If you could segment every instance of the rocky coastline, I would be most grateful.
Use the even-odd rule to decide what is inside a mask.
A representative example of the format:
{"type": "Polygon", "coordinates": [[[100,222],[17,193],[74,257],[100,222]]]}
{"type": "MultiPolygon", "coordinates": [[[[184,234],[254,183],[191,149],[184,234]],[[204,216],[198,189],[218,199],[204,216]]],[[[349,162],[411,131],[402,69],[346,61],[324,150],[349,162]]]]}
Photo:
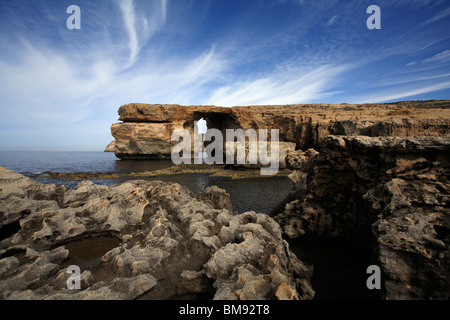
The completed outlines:
{"type": "Polygon", "coordinates": [[[203,118],[206,122],[208,129],[216,129],[222,132],[224,136],[227,129],[279,130],[280,168],[285,168],[284,159],[287,153],[297,150],[318,149],[326,136],[333,135],[382,137],[387,136],[447,136],[450,123],[450,99],[440,101],[410,101],[387,104],[364,104],[356,105],[348,104],[332,105],[328,104],[251,106],[229,108],[214,106],[191,106],[133,103],[121,106],[118,111],[120,122],[111,125],[111,133],[115,140],[107,148],[108,152],[113,150],[119,159],[171,159],[171,150],[177,142],[171,140],[172,133],[178,129],[187,129],[193,136],[195,129],[195,122],[203,118]]]}
{"type": "Polygon", "coordinates": [[[253,168],[247,168],[243,170],[236,170],[223,165],[189,164],[191,165],[180,164],[182,165],[173,165],[164,169],[141,171],[126,173],[114,173],[78,172],[67,173],[47,171],[37,174],[38,177],[48,177],[70,181],[75,181],[107,179],[117,179],[121,177],[132,177],[136,178],[143,177],[156,177],[164,175],[167,176],[189,174],[197,174],[201,173],[210,174],[211,176],[226,177],[233,179],[259,178],[264,177],[282,176],[284,177],[289,175],[292,171],[286,168],[278,171],[276,174],[269,176],[261,176],[259,169],[253,168]]]}
{"type": "MultiPolygon", "coordinates": [[[[282,174],[289,174],[293,191],[268,215],[251,211],[240,214],[233,213],[233,205],[226,190],[209,186],[198,196],[177,183],[138,180],[147,175],[205,172],[239,178],[251,176],[253,168],[188,166],[173,167],[157,172],[134,172],[134,180],[111,186],[97,185],[90,181],[80,182],[76,188],[39,183],[29,178],[0,167],[0,299],[169,299],[188,297],[214,299],[270,299],[309,300],[314,298],[315,290],[311,283],[314,267],[298,259],[288,242],[293,239],[342,240],[366,245],[371,264],[380,267],[382,284],[378,297],[389,300],[422,299],[448,299],[450,295],[450,175],[450,101],[418,101],[372,105],[318,105],[233,107],[128,104],[119,108],[120,122],[110,128],[116,141],[107,148],[122,159],[169,159],[172,145],[170,135],[177,128],[194,129],[195,121],[204,118],[209,128],[278,129],[283,146],[282,174]],[[84,266],[81,275],[81,290],[67,290],[67,266],[74,261],[84,266]],[[93,246],[100,240],[110,244],[87,258],[73,256],[80,246],[93,246]]],[[[80,179],[88,179],[96,176],[79,174],[80,179]]]]}
{"type": "Polygon", "coordinates": [[[309,282],[313,268],[304,264],[291,252],[278,224],[267,215],[249,212],[238,215],[233,214],[229,195],[223,190],[216,187],[207,188],[203,193],[197,196],[181,185],[156,181],[152,182],[137,180],[109,187],[96,185],[89,181],[82,182],[74,189],[69,190],[64,186],[41,184],[29,178],[0,167],[1,234],[0,251],[0,299],[170,299],[181,296],[206,294],[211,299],[312,299],[315,293],[309,282]],[[68,290],[66,285],[70,275],[66,271],[67,260],[73,259],[67,247],[81,241],[94,241],[99,238],[109,238],[116,241],[117,246],[98,257],[94,267],[88,265],[81,273],[81,290],[68,290]]]}

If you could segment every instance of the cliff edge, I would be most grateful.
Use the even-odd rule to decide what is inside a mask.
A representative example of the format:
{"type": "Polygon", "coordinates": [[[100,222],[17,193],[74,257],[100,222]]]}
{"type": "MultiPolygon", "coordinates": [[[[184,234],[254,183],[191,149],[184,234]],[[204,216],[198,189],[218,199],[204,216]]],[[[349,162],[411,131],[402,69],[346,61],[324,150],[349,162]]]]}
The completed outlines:
{"type": "MultiPolygon", "coordinates": [[[[326,136],[332,135],[381,137],[392,136],[404,137],[415,136],[448,136],[450,121],[450,100],[438,101],[413,101],[385,104],[362,104],[358,105],[348,104],[333,105],[327,104],[250,106],[229,108],[214,106],[189,106],[133,103],[121,106],[118,110],[120,123],[112,124],[111,132],[115,140],[115,153],[118,158],[125,159],[170,159],[171,150],[176,143],[171,141],[171,135],[177,129],[188,129],[193,134],[195,122],[203,118],[206,122],[208,129],[218,129],[225,135],[225,129],[278,129],[281,149],[286,150],[283,157],[290,151],[312,148],[318,149],[326,136]]],[[[284,163],[284,158],[279,161],[284,163]]]]}

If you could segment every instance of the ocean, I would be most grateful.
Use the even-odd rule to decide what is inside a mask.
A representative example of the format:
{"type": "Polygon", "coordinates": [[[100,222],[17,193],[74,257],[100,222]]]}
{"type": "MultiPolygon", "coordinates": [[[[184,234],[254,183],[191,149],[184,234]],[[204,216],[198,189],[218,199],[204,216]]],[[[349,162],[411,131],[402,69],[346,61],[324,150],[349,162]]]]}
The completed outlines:
{"type": "Polygon", "coordinates": [[[234,211],[241,213],[248,211],[254,211],[267,214],[286,197],[291,189],[290,180],[286,177],[275,177],[253,178],[233,180],[226,177],[214,177],[206,173],[197,174],[165,175],[154,177],[134,177],[126,175],[131,172],[152,171],[166,168],[174,165],[170,160],[120,160],[112,152],[60,152],[20,151],[1,151],[0,156],[0,165],[6,168],[22,174],[43,183],[63,184],[70,188],[74,188],[81,182],[52,177],[42,174],[48,171],[56,173],[76,173],[81,172],[104,173],[113,173],[118,174],[120,178],[100,179],[91,179],[94,183],[104,185],[112,185],[134,179],[159,180],[178,183],[187,187],[194,193],[199,194],[207,187],[215,185],[226,190],[230,194],[234,211]]]}

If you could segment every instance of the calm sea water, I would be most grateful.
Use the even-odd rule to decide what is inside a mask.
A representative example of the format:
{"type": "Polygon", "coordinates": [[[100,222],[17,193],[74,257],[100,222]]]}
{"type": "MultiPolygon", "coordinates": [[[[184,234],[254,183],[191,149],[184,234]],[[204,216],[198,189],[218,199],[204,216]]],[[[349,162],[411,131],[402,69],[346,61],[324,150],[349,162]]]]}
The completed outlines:
{"type": "MultiPolygon", "coordinates": [[[[83,172],[106,173],[117,173],[121,177],[114,179],[99,179],[91,180],[95,183],[105,185],[112,185],[137,178],[124,175],[132,172],[157,170],[169,167],[173,165],[172,161],[130,160],[124,161],[115,157],[114,153],[106,152],[17,152],[0,152],[0,165],[4,167],[30,177],[40,182],[46,183],[63,184],[70,188],[74,188],[80,182],[41,176],[40,173],[47,171],[66,173],[83,172]]],[[[291,188],[290,180],[285,177],[279,177],[233,180],[223,177],[212,177],[208,174],[186,174],[176,175],[138,178],[148,180],[159,180],[178,183],[187,187],[193,192],[199,194],[207,187],[214,185],[224,189],[230,194],[234,210],[240,213],[251,210],[263,213],[268,213],[287,196],[291,188]]]]}

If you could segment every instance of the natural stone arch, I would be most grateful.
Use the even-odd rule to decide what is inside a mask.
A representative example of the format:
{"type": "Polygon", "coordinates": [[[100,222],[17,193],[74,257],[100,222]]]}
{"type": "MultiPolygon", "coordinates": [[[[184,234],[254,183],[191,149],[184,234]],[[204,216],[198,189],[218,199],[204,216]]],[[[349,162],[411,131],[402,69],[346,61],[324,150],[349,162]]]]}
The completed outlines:
{"type": "Polygon", "coordinates": [[[233,114],[229,113],[211,112],[213,113],[203,112],[193,112],[193,118],[195,122],[203,118],[206,122],[208,129],[219,129],[225,137],[226,129],[233,129],[242,128],[237,118],[233,114]]]}
{"type": "MultiPolygon", "coordinates": [[[[227,129],[237,129],[242,127],[236,117],[232,113],[214,112],[193,112],[193,113],[189,120],[185,121],[183,125],[183,129],[189,130],[191,137],[194,137],[194,132],[196,124],[200,119],[205,119],[206,123],[208,129],[218,129],[222,134],[225,138],[227,129]]],[[[203,147],[206,147],[210,142],[205,140],[203,147]]],[[[192,140],[192,149],[194,146],[194,140],[192,140]]]]}

